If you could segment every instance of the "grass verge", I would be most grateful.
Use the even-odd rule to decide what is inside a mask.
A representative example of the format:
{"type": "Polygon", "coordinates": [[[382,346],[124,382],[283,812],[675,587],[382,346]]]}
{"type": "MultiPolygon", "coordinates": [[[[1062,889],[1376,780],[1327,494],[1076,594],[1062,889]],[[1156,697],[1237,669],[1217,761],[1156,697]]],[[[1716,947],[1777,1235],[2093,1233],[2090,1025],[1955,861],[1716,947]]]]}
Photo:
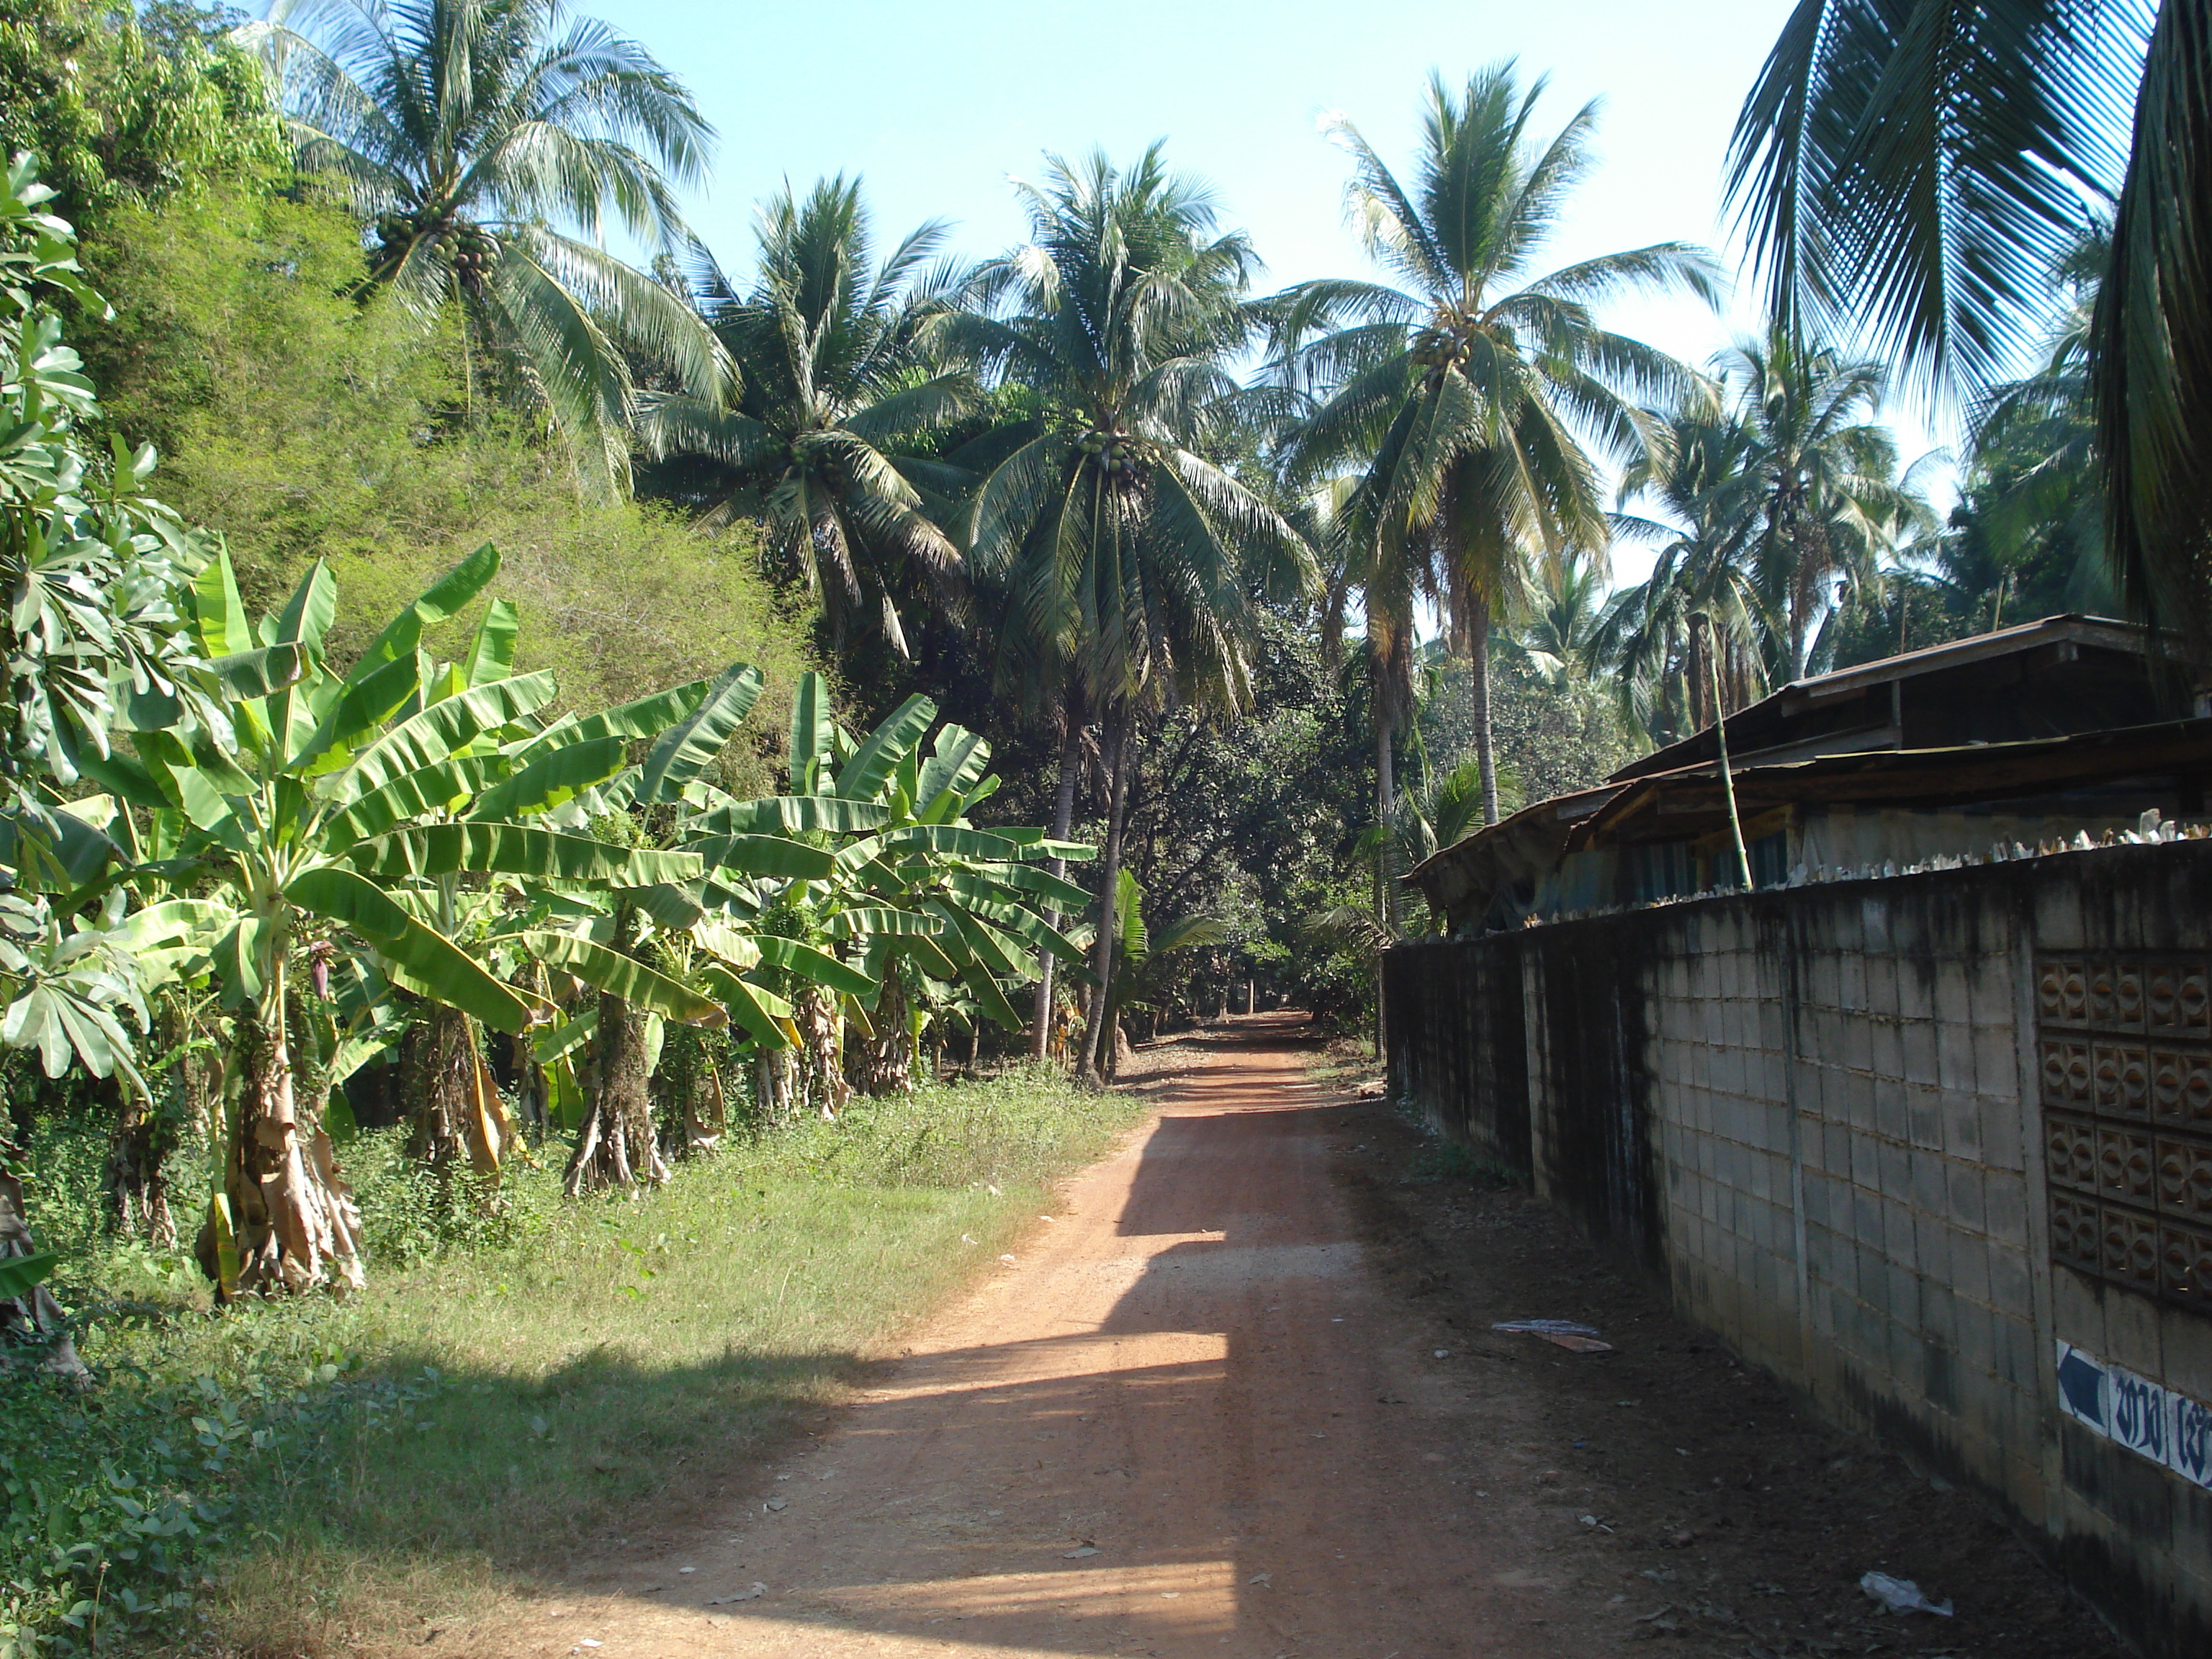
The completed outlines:
{"type": "Polygon", "coordinates": [[[836,1401],[861,1358],[995,1255],[1054,1181],[1094,1157],[1143,1109],[1124,1097],[1079,1091],[1054,1075],[1026,1073],[854,1107],[841,1121],[786,1129],[684,1166],[669,1187],[639,1199],[560,1203],[552,1167],[514,1175],[495,1236],[439,1254],[394,1222],[391,1211],[419,1205],[385,1144],[356,1149],[373,1231],[417,1241],[412,1264],[376,1271],[364,1295],[211,1311],[186,1277],[139,1253],[118,1255],[99,1277],[132,1293],[94,1309],[79,1345],[103,1380],[89,1395],[19,1375],[0,1387],[0,1466],[24,1563],[0,1603],[0,1656],[110,1645],[308,1656],[420,1650],[426,1629],[476,1622],[593,1545],[680,1523],[731,1484],[799,1416],[836,1401]]]}

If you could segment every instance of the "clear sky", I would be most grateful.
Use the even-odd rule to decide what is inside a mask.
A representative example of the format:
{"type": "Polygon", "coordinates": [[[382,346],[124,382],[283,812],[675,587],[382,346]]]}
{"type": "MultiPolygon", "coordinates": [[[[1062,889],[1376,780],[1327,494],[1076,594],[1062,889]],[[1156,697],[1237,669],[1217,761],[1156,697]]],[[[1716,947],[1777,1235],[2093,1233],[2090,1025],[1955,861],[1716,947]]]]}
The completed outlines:
{"type": "MultiPolygon", "coordinates": [[[[1079,6],[1057,0],[925,4],[900,0],[764,5],[734,0],[577,0],[578,8],[631,33],[689,84],[721,136],[712,184],[691,205],[694,226],[733,274],[750,263],[752,205],[787,178],[801,188],[823,173],[858,172],[887,240],[933,216],[955,222],[955,246],[973,257],[996,252],[1023,236],[1008,176],[1036,176],[1040,153],[1103,148],[1121,159],[1163,137],[1171,162],[1215,184],[1226,222],[1248,228],[1275,285],[1364,270],[1340,208],[1346,161],[1316,129],[1324,112],[1342,111],[1395,167],[1410,164],[1420,88],[1432,69],[1453,81],[1502,58],[1551,82],[1534,125],[1548,137],[1587,100],[1601,100],[1595,173],[1571,204],[1554,252],[1556,264],[1668,239],[1720,245],[1720,171],[1735,115],[1790,9],[1790,0],[1120,0],[1079,6]]],[[[1752,318],[1748,295],[1726,319],[1691,301],[1622,303],[1608,323],[1698,364],[1752,318]]],[[[1925,442],[1912,411],[1899,411],[1908,461],[1925,442]]]]}

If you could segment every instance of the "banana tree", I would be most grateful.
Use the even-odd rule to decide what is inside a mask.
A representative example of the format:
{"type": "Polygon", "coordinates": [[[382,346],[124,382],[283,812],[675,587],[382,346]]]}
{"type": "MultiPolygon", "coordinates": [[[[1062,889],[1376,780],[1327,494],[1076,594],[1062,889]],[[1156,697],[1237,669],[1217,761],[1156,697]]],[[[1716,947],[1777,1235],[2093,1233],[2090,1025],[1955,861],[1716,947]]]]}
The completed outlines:
{"type": "MultiPolygon", "coordinates": [[[[595,984],[600,992],[589,1018],[595,1081],[564,1178],[569,1193],[664,1180],[666,1175],[652,1118],[651,1079],[661,1048],[660,1024],[672,1018],[699,1027],[726,1024],[731,995],[753,1012],[743,993],[728,990],[758,958],[725,921],[714,861],[689,851],[658,855],[689,860],[691,873],[665,872],[633,884],[608,884],[601,896],[568,895],[574,919],[564,932],[530,935],[540,959],[595,984]],[[664,971],[672,951],[694,970],[664,971]]],[[[615,827],[639,842],[663,836],[712,793],[703,777],[735,735],[761,695],[763,676],[750,665],[735,664],[714,680],[679,690],[665,711],[674,714],[657,733],[643,760],[567,808],[569,817],[615,827]]],[[[555,1054],[569,1044],[566,1033],[544,1051],[555,1054]]]]}
{"type": "MultiPolygon", "coordinates": [[[[469,605],[498,572],[498,554],[488,546],[470,556],[398,616],[343,675],[326,663],[322,643],[336,616],[336,582],[319,562],[279,613],[249,623],[227,555],[212,562],[191,590],[191,618],[209,655],[235,659],[258,644],[268,655],[261,683],[231,704],[236,752],[172,733],[149,734],[132,759],[115,754],[86,769],[118,798],[154,814],[155,832],[175,827],[178,867],[210,887],[200,922],[232,1033],[228,1063],[237,1080],[237,1103],[225,1138],[223,1176],[202,1234],[200,1258],[226,1292],[362,1283],[357,1212],[337,1170],[319,1110],[337,1051],[300,1050],[313,1006],[328,1000],[324,961],[332,951],[363,953],[384,981],[501,1030],[520,1031],[539,1015],[532,1000],[490,971],[438,928],[434,888],[441,878],[509,876],[634,885],[696,875],[696,858],[641,851],[515,821],[579,787],[578,743],[541,766],[528,757],[544,732],[532,719],[556,696],[553,676],[440,670],[421,648],[424,631],[469,605]]],[[[495,610],[479,629],[471,659],[493,661],[507,617],[495,610]]],[[[599,720],[613,745],[627,730],[618,712],[599,720]]]]}
{"type": "Polygon", "coordinates": [[[1037,866],[1039,860],[1090,857],[1090,848],[1051,841],[1038,829],[978,829],[967,815],[997,790],[987,740],[954,724],[940,728],[924,752],[937,708],[927,697],[913,697],[858,742],[836,727],[819,676],[805,676],[793,701],[790,795],[722,806],[694,818],[687,842],[713,863],[741,856],[760,867],[781,856],[780,881],[756,874],[750,896],[763,916],[753,939],[768,966],[792,975],[811,1071],[836,1091],[846,1069],[867,1093],[910,1088],[921,980],[963,985],[987,1016],[1010,1030],[1021,1025],[1003,986],[1033,979],[1032,952],[1043,949],[1081,971],[1083,945],[1046,922],[1042,905],[1081,908],[1082,890],[1037,866]],[[862,1037],[841,1069],[836,1054],[848,1024],[862,1037]]]}
{"type": "MultiPolygon", "coordinates": [[[[718,751],[759,693],[758,671],[738,664],[716,679],[698,681],[586,718],[563,717],[485,757],[481,792],[428,810],[432,821],[465,824],[514,820],[555,823],[635,855],[595,870],[550,864],[476,873],[452,858],[434,871],[412,860],[413,844],[396,844],[378,873],[392,883],[393,896],[505,983],[532,982],[550,991],[554,974],[598,993],[587,1034],[598,1039],[599,1086],[583,1138],[590,1157],[607,1153],[608,1176],[628,1184],[633,1153],[652,1176],[650,1125],[635,1096],[640,1018],[719,1024],[726,1018],[718,1004],[666,983],[624,948],[635,907],[624,909],[620,895],[635,881],[663,885],[698,870],[696,860],[656,854],[613,799],[635,805],[639,791],[680,787],[718,751]],[[629,750],[641,739],[653,740],[641,768],[629,765],[629,750]],[[627,1125],[621,1136],[608,1137],[608,1121],[627,1125]]],[[[479,1176],[495,1176],[514,1132],[478,1041],[476,1015],[402,975],[402,983],[423,1000],[407,1043],[404,1074],[416,1108],[410,1149],[435,1170],[467,1163],[479,1176]]],[[[430,680],[438,693],[454,696],[510,675],[520,620],[511,606],[495,601],[461,665],[438,665],[430,680]]],[[[532,1042],[517,1048],[531,1081],[545,1083],[532,1042]]]]}
{"type": "Polygon", "coordinates": [[[1109,1079],[1114,1075],[1119,1054],[1118,1022],[1124,1012],[1140,1011],[1152,1012],[1153,1035],[1157,1035],[1160,1015],[1172,992],[1163,978],[1163,958],[1181,951],[1212,947],[1225,942],[1233,931],[1229,921],[1200,913],[1183,916],[1153,933],[1141,917],[1144,893],[1133,873],[1125,868],[1119,874],[1117,958],[1121,965],[1108,996],[1105,1072],[1109,1079]]]}

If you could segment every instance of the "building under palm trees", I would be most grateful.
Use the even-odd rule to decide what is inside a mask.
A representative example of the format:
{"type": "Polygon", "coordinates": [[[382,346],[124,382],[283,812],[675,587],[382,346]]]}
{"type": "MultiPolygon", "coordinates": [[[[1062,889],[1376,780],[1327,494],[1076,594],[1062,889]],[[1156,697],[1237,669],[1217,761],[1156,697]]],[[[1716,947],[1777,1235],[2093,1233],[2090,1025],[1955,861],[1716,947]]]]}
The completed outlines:
{"type": "Polygon", "coordinates": [[[1601,787],[1534,804],[1423,861],[1409,876],[1444,931],[1462,935],[1687,897],[1738,886],[1730,793],[1755,887],[1784,886],[2028,851],[2139,832],[2147,812],[2163,823],[2202,817],[2212,775],[2212,720],[2192,716],[2147,630],[2136,624],[2064,615],[1792,683],[1727,717],[1728,773],[1723,775],[1719,727],[1711,726],[1621,767],[1601,787]]]}

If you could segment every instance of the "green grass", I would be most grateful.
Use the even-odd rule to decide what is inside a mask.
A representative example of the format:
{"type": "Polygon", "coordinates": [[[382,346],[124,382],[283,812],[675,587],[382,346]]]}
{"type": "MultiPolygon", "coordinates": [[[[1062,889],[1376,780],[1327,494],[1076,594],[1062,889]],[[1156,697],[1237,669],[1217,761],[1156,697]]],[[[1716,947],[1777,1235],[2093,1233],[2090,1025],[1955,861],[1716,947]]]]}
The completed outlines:
{"type": "MultiPolygon", "coordinates": [[[[228,1567],[197,1595],[198,1640],[233,1652],[374,1652],[422,1638],[420,1620],[478,1617],[572,1550],[674,1520],[717,1492],[799,1416],[837,1401],[861,1359],[995,1255],[1054,1180],[1097,1154],[1140,1109],[1122,1097],[1079,1092],[1055,1078],[1025,1074],[854,1107],[841,1121],[791,1128],[684,1165],[668,1188],[635,1200],[558,1200],[556,1167],[516,1173],[501,1215],[465,1247],[441,1251],[388,1140],[353,1149],[372,1238],[412,1262],[376,1267],[365,1295],[205,1312],[204,1295],[140,1253],[114,1257],[112,1277],[135,1297],[94,1316],[80,1345],[105,1382],[86,1401],[45,1383],[12,1389],[0,1411],[18,1416],[37,1404],[48,1419],[0,1424],[0,1445],[73,1419],[73,1458],[155,1468],[151,1443],[167,1434],[173,1467],[131,1491],[191,1492],[210,1513],[201,1558],[228,1567]],[[104,1449],[97,1421],[121,1400],[137,1414],[104,1449]]],[[[161,1608],[138,1620],[142,1641],[180,1641],[190,1627],[161,1608]]],[[[174,1594],[190,1571],[149,1577],[174,1594]]],[[[139,1562],[109,1569],[132,1583],[139,1562]]]]}

